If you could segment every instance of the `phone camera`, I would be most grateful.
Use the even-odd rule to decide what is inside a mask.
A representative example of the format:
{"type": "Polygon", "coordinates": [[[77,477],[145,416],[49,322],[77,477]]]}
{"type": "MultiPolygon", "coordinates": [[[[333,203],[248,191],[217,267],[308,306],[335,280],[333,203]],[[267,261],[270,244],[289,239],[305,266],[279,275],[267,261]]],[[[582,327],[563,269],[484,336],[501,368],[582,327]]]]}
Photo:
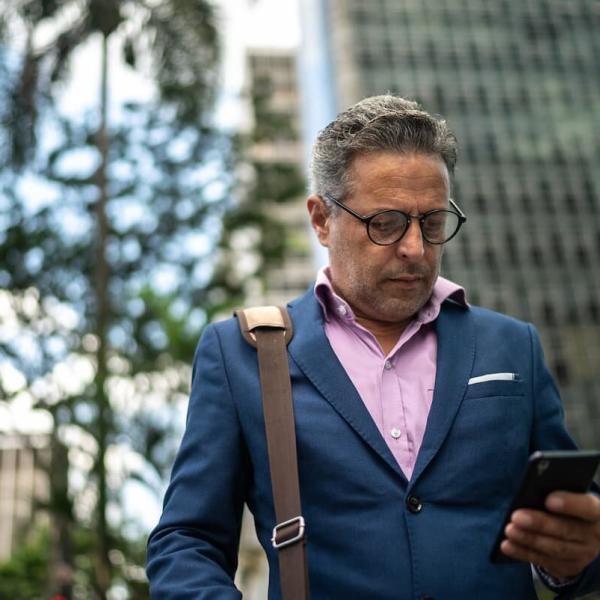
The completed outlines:
{"type": "Polygon", "coordinates": [[[542,460],[538,462],[537,467],[537,472],[538,476],[540,476],[546,471],[550,464],[548,460],[542,460]]]}

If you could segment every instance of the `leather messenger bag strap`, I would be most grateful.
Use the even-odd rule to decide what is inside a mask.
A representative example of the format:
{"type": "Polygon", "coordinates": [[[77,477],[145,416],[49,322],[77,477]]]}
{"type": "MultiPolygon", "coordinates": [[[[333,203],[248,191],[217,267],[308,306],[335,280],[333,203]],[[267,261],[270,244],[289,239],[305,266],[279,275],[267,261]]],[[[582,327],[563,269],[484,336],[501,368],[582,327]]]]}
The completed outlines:
{"type": "Polygon", "coordinates": [[[294,416],[286,345],[291,340],[293,333],[291,320],[285,308],[272,306],[243,309],[236,311],[242,333],[247,342],[257,348],[264,417],[276,521],[271,541],[278,554],[282,596],[284,600],[309,600],[308,572],[306,554],[306,528],[301,509],[294,416]]]}

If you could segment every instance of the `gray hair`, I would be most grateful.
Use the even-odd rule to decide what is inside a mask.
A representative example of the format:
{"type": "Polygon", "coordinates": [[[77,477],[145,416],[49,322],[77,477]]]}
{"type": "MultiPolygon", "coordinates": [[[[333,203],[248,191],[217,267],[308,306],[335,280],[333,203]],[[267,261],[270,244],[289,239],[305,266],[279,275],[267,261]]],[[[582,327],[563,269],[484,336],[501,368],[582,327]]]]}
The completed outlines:
{"type": "Polygon", "coordinates": [[[453,174],[457,156],[456,138],[443,119],[435,117],[421,109],[418,103],[388,94],[366,98],[342,112],[320,132],[313,147],[311,170],[311,193],[324,197],[327,192],[340,200],[350,192],[350,167],[355,157],[381,151],[401,153],[414,152],[439,156],[447,167],[449,174],[453,174]]]}

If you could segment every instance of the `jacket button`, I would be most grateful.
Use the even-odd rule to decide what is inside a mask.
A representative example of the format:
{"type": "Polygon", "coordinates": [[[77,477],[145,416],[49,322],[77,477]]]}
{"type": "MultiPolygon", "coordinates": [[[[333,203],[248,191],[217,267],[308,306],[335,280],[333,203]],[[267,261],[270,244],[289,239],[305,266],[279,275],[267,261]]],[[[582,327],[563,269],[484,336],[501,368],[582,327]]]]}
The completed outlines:
{"type": "Polygon", "coordinates": [[[407,507],[410,512],[414,514],[421,512],[423,506],[419,498],[413,495],[409,495],[406,500],[407,507]]]}

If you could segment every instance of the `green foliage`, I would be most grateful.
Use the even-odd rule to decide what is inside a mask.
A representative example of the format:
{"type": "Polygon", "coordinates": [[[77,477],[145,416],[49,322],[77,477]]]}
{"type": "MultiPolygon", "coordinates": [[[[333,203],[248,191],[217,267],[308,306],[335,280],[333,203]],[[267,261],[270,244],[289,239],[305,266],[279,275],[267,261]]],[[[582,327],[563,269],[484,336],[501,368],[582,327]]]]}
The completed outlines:
{"type": "Polygon", "coordinates": [[[42,600],[45,596],[43,592],[47,585],[49,573],[49,536],[47,530],[40,530],[32,536],[29,542],[18,548],[9,561],[0,563],[0,600],[42,600]]]}
{"type": "MultiPolygon", "coordinates": [[[[107,506],[121,507],[126,483],[137,480],[158,494],[171,463],[178,437],[173,429],[179,420],[173,408],[187,389],[191,359],[201,329],[229,293],[225,282],[209,281],[235,157],[231,141],[211,126],[210,118],[215,91],[219,53],[213,6],[206,0],[168,0],[160,3],[135,0],[92,0],[80,1],[16,0],[0,14],[0,234],[0,298],[11,308],[0,323],[0,366],[11,365],[24,379],[16,388],[0,376],[0,403],[25,393],[33,409],[51,416],[53,446],[51,499],[43,508],[52,514],[52,528],[60,543],[49,550],[51,565],[66,560],[75,570],[73,585],[90,597],[104,598],[109,585],[125,585],[131,598],[147,597],[142,568],[145,553],[142,542],[132,541],[121,531],[123,513],[111,527],[106,524],[107,506]],[[109,41],[120,46],[122,61],[152,79],[156,97],[119,106],[103,121],[111,86],[101,88],[97,109],[78,115],[61,111],[60,99],[70,84],[70,64],[83,43],[105,40],[101,54],[89,68],[99,70],[109,41]],[[112,452],[137,456],[114,475],[106,457],[112,452]],[[83,519],[76,510],[83,500],[92,507],[83,519]],[[77,472],[82,484],[70,486],[68,474],[77,472]],[[148,404],[157,395],[163,399],[162,410],[148,404]],[[40,27],[48,33],[40,46],[40,27]]],[[[107,62],[109,81],[114,64],[107,62]]]]}
{"type": "Polygon", "coordinates": [[[272,106],[273,86],[272,82],[268,76],[265,75],[256,77],[253,83],[252,98],[251,98],[254,115],[255,125],[252,132],[252,140],[255,142],[275,142],[279,140],[284,140],[297,139],[299,136],[293,124],[290,114],[282,111],[274,110],[272,106]]]}
{"type": "Polygon", "coordinates": [[[94,0],[57,2],[53,0],[13,0],[0,12],[0,34],[8,47],[6,60],[15,60],[10,55],[15,49],[20,56],[2,117],[6,137],[2,150],[11,162],[24,167],[35,155],[38,117],[45,102],[52,99],[62,88],[55,84],[69,77],[68,66],[75,50],[96,33],[109,38],[114,32],[119,35],[127,64],[145,69],[152,78],[158,92],[161,106],[172,110],[171,119],[179,124],[196,126],[206,118],[206,107],[213,101],[217,84],[219,48],[213,5],[206,0],[169,0],[161,2],[130,0],[94,0]],[[40,46],[34,46],[36,29],[50,25],[56,36],[51,42],[40,46]],[[63,17],[68,13],[74,16],[70,20],[63,17]]]}
{"type": "MultiPolygon", "coordinates": [[[[48,589],[49,583],[56,574],[50,571],[52,548],[48,527],[40,527],[29,535],[27,541],[16,549],[10,560],[0,563],[0,600],[45,600],[49,598],[48,589]]],[[[144,564],[145,556],[145,537],[132,540],[116,540],[112,552],[115,569],[113,585],[127,587],[129,600],[147,600],[149,591],[140,566],[144,564]]],[[[94,578],[93,569],[94,532],[90,529],[79,526],[74,529],[72,536],[76,559],[75,593],[78,598],[94,598],[93,582],[94,578]]]]}
{"type": "Polygon", "coordinates": [[[253,203],[257,205],[266,201],[277,203],[283,203],[297,200],[298,196],[304,192],[305,186],[304,178],[295,164],[282,162],[267,162],[263,163],[257,162],[254,166],[256,177],[256,183],[253,193],[253,203]]]}

